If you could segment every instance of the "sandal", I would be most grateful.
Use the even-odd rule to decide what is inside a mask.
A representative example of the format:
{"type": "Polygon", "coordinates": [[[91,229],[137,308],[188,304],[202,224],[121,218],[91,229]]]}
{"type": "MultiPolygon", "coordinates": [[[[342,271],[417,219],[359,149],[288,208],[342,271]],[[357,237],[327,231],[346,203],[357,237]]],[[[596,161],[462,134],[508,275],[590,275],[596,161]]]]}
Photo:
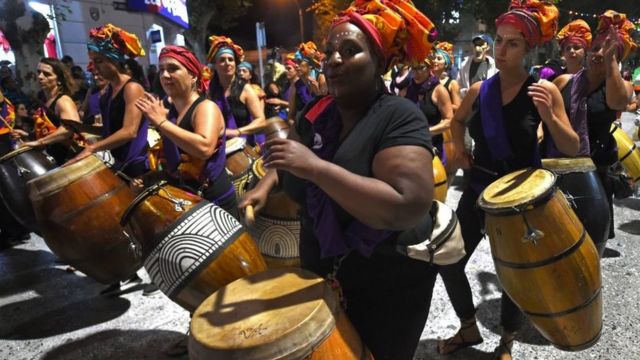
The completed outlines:
{"type": "Polygon", "coordinates": [[[496,360],[512,360],[512,356],[511,352],[512,348],[515,338],[515,333],[508,337],[508,341],[505,341],[504,337],[500,339],[500,344],[496,347],[494,351],[496,360]]]}
{"type": "Polygon", "coordinates": [[[437,345],[437,352],[441,355],[446,355],[451,354],[455,352],[464,348],[477,345],[483,342],[483,338],[481,336],[477,327],[475,317],[470,320],[461,321],[461,326],[457,333],[452,337],[442,340],[438,340],[437,345]],[[478,338],[471,340],[466,340],[463,334],[464,330],[469,330],[475,327],[477,334],[478,338]]]}

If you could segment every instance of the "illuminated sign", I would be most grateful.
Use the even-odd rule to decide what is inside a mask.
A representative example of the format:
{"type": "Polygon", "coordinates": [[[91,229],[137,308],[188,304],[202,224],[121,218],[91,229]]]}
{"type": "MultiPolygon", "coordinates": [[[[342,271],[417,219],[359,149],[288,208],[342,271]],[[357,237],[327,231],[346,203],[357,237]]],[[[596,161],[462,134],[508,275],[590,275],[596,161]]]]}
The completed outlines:
{"type": "Polygon", "coordinates": [[[140,11],[159,14],[165,17],[187,29],[189,28],[189,24],[186,0],[128,0],[127,2],[129,10],[140,11]]]}

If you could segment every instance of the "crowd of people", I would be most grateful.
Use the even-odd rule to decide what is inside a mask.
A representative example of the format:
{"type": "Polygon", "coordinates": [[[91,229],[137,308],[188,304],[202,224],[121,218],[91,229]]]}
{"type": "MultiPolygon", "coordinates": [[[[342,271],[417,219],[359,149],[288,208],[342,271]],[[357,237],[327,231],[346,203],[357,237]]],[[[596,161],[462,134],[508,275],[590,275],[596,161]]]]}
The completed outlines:
{"type": "MultiPolygon", "coordinates": [[[[31,102],[9,77],[2,77],[2,105],[13,121],[0,126],[1,157],[17,146],[44,149],[61,167],[108,149],[115,160],[113,168],[132,178],[133,187],[149,186],[148,127],[155,129],[162,138],[163,177],[173,184],[198,194],[240,219],[249,204],[259,213],[273,188],[281,188],[300,205],[300,266],[339,284],[348,317],[376,359],[412,359],[428,316],[436,275],[441,276],[460,323],[458,333],[437,343],[437,351],[444,355],[482,342],[465,266],[484,235],[484,213],[475,205],[484,188],[504,175],[524,168],[540,168],[544,158],[591,158],[606,194],[610,217],[607,235],[591,236],[601,256],[614,231],[613,199],[619,178],[611,175],[618,161],[616,143],[609,129],[621,112],[638,108],[631,82],[624,79],[619,66],[637,47],[630,34],[633,27],[623,14],[610,10],[600,16],[595,30],[578,18],[558,31],[558,10],[547,1],[514,1],[497,20],[495,37],[485,33],[472,37],[473,51],[457,69],[452,43],[437,38],[436,26],[408,1],[357,1],[334,20],[322,51],[312,42],[301,43],[294,52],[270,55],[262,82],[251,63],[244,61],[244,50],[227,36],[211,35],[207,59],[199,59],[187,47],[167,45],[145,75],[135,59],[146,54],[136,36],[110,24],[91,30],[89,44],[91,86],[86,86],[85,72],[69,59],[42,59],[37,70],[41,91],[38,102],[31,102]],[[432,159],[437,156],[445,163],[450,181],[461,168],[465,173],[464,189],[456,211],[461,227],[466,255],[455,264],[441,266],[414,259],[395,250],[400,241],[407,244],[428,238],[432,229],[433,178],[432,159]],[[246,195],[238,198],[225,167],[225,142],[237,137],[245,138],[249,146],[261,148],[267,175],[246,195]],[[555,39],[561,47],[560,58],[541,66],[523,67],[538,47],[555,39]],[[267,139],[262,131],[273,117],[289,123],[289,138],[267,139]],[[101,127],[101,139],[87,142],[69,121],[101,127]]],[[[524,317],[516,304],[503,292],[501,309],[503,334],[495,350],[497,359],[511,359],[511,347],[524,317]]],[[[27,230],[14,223],[0,224],[3,247],[24,240],[27,230]]],[[[125,284],[113,284],[110,289],[119,289],[125,284]]]]}

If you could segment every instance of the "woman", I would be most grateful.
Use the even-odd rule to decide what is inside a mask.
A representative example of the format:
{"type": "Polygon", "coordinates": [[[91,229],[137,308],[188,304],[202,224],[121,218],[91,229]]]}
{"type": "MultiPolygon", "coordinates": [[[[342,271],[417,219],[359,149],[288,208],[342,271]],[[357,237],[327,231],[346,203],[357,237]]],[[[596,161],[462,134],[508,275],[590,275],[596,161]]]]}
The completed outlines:
{"type": "Polygon", "coordinates": [[[225,134],[227,138],[243,136],[247,138],[249,144],[253,146],[264,141],[264,137],[260,135],[250,135],[262,129],[266,124],[263,105],[251,85],[236,75],[236,68],[244,53],[241,47],[237,45],[228,37],[212,35],[209,39],[211,45],[208,54],[208,61],[214,64],[215,72],[209,88],[209,96],[215,102],[222,112],[225,122],[225,134]]]}
{"type": "Polygon", "coordinates": [[[565,62],[566,70],[566,74],[575,74],[584,68],[586,52],[590,49],[592,38],[591,30],[589,26],[583,19],[578,19],[569,23],[558,33],[556,37],[561,49],[562,56],[565,62]]]}
{"type": "Polygon", "coordinates": [[[265,102],[266,96],[265,92],[261,87],[256,81],[259,80],[254,71],[253,66],[249,62],[243,61],[238,66],[238,76],[243,80],[250,84],[260,101],[260,105],[263,110],[265,109],[265,102]]]}
{"type": "Polygon", "coordinates": [[[453,44],[446,42],[439,42],[436,46],[436,53],[433,64],[432,71],[434,75],[439,79],[441,84],[445,87],[449,94],[451,101],[452,108],[454,113],[459,108],[461,101],[460,88],[459,84],[456,80],[451,78],[449,72],[453,64],[453,44]]]}
{"type": "Polygon", "coordinates": [[[289,118],[293,121],[301,110],[316,97],[328,94],[325,76],[320,72],[323,56],[314,43],[310,41],[309,42],[300,44],[299,48],[294,57],[298,78],[292,87],[290,87],[289,98],[290,107],[289,118]]]}
{"type": "MultiPolygon", "coordinates": [[[[571,128],[565,112],[561,94],[551,82],[536,82],[522,65],[531,49],[553,38],[558,11],[554,6],[546,3],[531,0],[524,3],[513,1],[508,11],[496,19],[497,34],[495,44],[495,57],[499,73],[489,79],[472,85],[455,115],[452,124],[453,139],[457,149],[464,149],[463,142],[464,132],[467,125],[476,145],[472,156],[459,151],[454,158],[449,160],[457,167],[470,168],[470,183],[464,190],[456,211],[462,230],[465,246],[466,256],[456,264],[440,267],[440,273],[453,306],[461,322],[461,327],[453,337],[438,342],[437,349],[440,354],[448,354],[483,341],[476,323],[475,310],[470,287],[464,268],[483,236],[484,215],[475,205],[479,195],[486,186],[505,174],[527,167],[540,167],[540,157],[538,153],[537,130],[540,121],[546,125],[560,151],[571,156],[577,155],[579,145],[578,137],[571,128]]],[[[495,354],[498,359],[511,359],[511,349],[515,335],[521,324],[520,310],[503,291],[501,310],[503,333],[495,354]]]]}
{"type": "Polygon", "coordinates": [[[163,151],[168,166],[166,170],[170,180],[178,186],[197,192],[201,196],[219,206],[236,217],[238,212],[234,189],[225,170],[224,131],[224,120],[219,108],[211,101],[205,98],[206,88],[202,80],[202,71],[204,67],[197,59],[193,53],[184,47],[170,45],[163,48],[159,57],[159,75],[163,89],[170,98],[172,103],[168,111],[164,108],[161,100],[148,93],[136,101],[136,105],[162,135],[163,151]]]}
{"type": "Polygon", "coordinates": [[[376,359],[412,359],[427,318],[436,268],[396,252],[401,233],[425,236],[418,228],[431,218],[427,215],[432,203],[433,181],[431,165],[433,153],[426,119],[416,106],[405,99],[386,93],[381,77],[392,64],[392,60],[416,62],[428,56],[434,37],[433,24],[407,1],[395,1],[401,12],[382,5],[380,15],[373,13],[376,9],[358,8],[358,1],[335,20],[329,34],[323,71],[327,76],[329,95],[315,99],[299,117],[289,139],[274,139],[267,142],[268,153],[264,164],[270,169],[257,187],[246,195],[240,206],[253,205],[258,212],[264,205],[269,191],[278,184],[283,185],[286,192],[301,205],[300,255],[302,267],[329,278],[341,289],[349,318],[376,359]],[[388,27],[389,22],[399,18],[403,22],[401,29],[388,27]],[[409,47],[417,52],[406,52],[409,47]]]}
{"type": "Polygon", "coordinates": [[[443,132],[449,129],[450,122],[453,117],[451,102],[448,91],[440,82],[439,78],[433,74],[432,69],[434,63],[433,54],[430,54],[430,56],[418,65],[413,67],[413,75],[410,84],[400,92],[400,96],[405,97],[415,103],[425,115],[429,123],[433,146],[437,149],[437,155],[446,162],[443,144],[443,132]]]}
{"type": "Polygon", "coordinates": [[[73,137],[72,131],[61,125],[61,118],[79,122],[80,118],[75,103],[72,99],[72,95],[76,92],[75,83],[67,68],[61,61],[51,58],[43,58],[38,65],[38,81],[46,99],[44,104],[34,113],[34,128],[36,141],[25,142],[22,146],[33,147],[45,147],[47,153],[53,157],[59,166],[77,154],[78,147],[71,142],[66,145],[60,143],[73,137]]]}
{"type": "Polygon", "coordinates": [[[102,126],[102,116],[100,108],[100,99],[104,94],[106,92],[108,83],[94,68],[93,64],[90,64],[89,70],[93,75],[94,85],[88,92],[83,104],[81,114],[83,117],[83,123],[90,125],[102,126]]]}
{"type": "Polygon", "coordinates": [[[12,136],[28,139],[30,141],[35,140],[34,127],[34,123],[33,119],[30,115],[25,103],[16,103],[15,106],[15,125],[13,129],[13,133],[12,136]]]}

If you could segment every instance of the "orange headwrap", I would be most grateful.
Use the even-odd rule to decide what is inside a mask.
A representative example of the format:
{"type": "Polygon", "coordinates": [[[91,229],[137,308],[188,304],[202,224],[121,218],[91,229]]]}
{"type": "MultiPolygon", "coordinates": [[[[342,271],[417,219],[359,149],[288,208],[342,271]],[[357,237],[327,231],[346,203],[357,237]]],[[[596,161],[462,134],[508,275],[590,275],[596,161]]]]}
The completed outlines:
{"type": "Polygon", "coordinates": [[[88,49],[102,54],[116,61],[126,61],[125,57],[133,58],[146,55],[137,36],[111,24],[107,24],[101,27],[91,28],[89,36],[88,49]]]}
{"type": "Polygon", "coordinates": [[[242,48],[238,45],[234,43],[232,39],[224,36],[219,36],[213,35],[209,37],[210,48],[207,57],[207,61],[211,63],[214,62],[220,51],[224,49],[229,49],[238,62],[243,60],[244,52],[242,48]]]}
{"type": "Polygon", "coordinates": [[[448,42],[438,42],[436,46],[436,52],[444,57],[445,61],[446,68],[450,67],[452,63],[454,58],[453,49],[453,44],[452,44],[448,42]]]}
{"type": "Polygon", "coordinates": [[[412,2],[408,0],[356,0],[335,19],[333,26],[346,22],[350,22],[356,25],[371,38],[378,50],[387,61],[388,67],[400,62],[403,63],[416,64],[423,61],[429,56],[437,35],[437,31],[432,21],[414,7],[412,2]]]}
{"type": "Polygon", "coordinates": [[[569,44],[576,43],[580,45],[585,49],[589,49],[591,45],[592,37],[591,31],[589,25],[585,21],[581,19],[577,19],[569,23],[563,27],[557,35],[556,38],[562,48],[569,44]]]}
{"type": "Polygon", "coordinates": [[[509,11],[499,16],[496,20],[496,27],[505,24],[512,25],[522,32],[526,40],[530,47],[535,47],[553,39],[558,29],[558,9],[548,1],[532,0],[512,0],[509,7],[509,11]]]}
{"type": "Polygon", "coordinates": [[[634,30],[634,26],[632,22],[627,19],[625,14],[619,13],[613,10],[608,10],[600,16],[598,26],[596,32],[598,37],[607,35],[609,30],[613,28],[617,34],[620,42],[622,46],[621,50],[618,54],[618,60],[621,61],[625,59],[630,53],[638,47],[638,46],[630,36],[630,32],[634,30]]]}
{"type": "Polygon", "coordinates": [[[315,43],[311,41],[307,41],[309,42],[299,44],[299,50],[294,55],[295,60],[303,60],[309,63],[316,68],[321,68],[321,63],[325,55],[319,51],[315,43]]]}

